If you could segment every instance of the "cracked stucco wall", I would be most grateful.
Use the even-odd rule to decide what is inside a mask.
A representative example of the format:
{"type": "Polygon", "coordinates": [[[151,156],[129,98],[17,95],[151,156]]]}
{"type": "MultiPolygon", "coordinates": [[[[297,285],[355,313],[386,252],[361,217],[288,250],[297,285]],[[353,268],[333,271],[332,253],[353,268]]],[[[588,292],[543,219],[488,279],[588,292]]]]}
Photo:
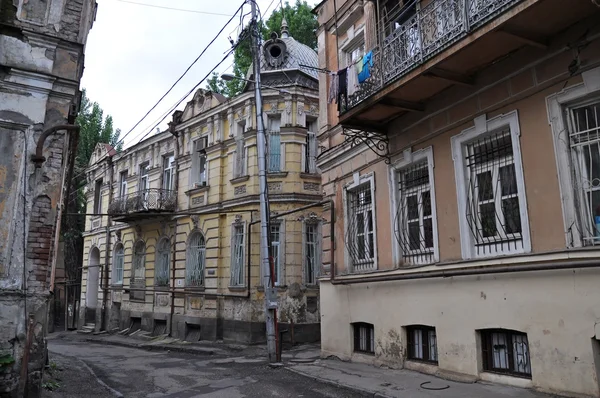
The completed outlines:
{"type": "Polygon", "coordinates": [[[23,396],[36,397],[40,395],[42,373],[46,358],[46,335],[51,268],[54,244],[57,234],[57,219],[62,197],[67,164],[70,136],[63,132],[52,135],[44,143],[43,154],[47,159],[39,169],[30,161],[41,133],[53,125],[68,123],[70,109],[78,92],[82,69],[84,42],[93,20],[95,0],[48,0],[44,1],[0,0],[0,356],[12,359],[8,364],[0,366],[0,396],[15,397],[23,396]],[[29,344],[28,379],[21,381],[20,376],[28,335],[32,335],[29,344]]]}

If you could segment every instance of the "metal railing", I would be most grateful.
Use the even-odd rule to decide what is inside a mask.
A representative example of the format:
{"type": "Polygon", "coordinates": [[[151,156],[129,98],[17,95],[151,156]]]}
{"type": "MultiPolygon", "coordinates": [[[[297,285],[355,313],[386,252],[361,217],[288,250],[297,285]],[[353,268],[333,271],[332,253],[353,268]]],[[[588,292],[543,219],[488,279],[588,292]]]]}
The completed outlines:
{"type": "Polygon", "coordinates": [[[362,83],[356,92],[340,104],[340,110],[342,114],[348,111],[389,84],[405,75],[413,69],[419,66],[440,52],[448,48],[456,42],[502,13],[523,0],[435,0],[419,10],[414,15],[399,26],[377,47],[372,51],[373,65],[370,69],[370,77],[362,83]]]}
{"type": "Polygon", "coordinates": [[[125,195],[114,199],[109,205],[108,214],[116,216],[141,212],[170,212],[176,210],[176,191],[161,189],[152,188],[125,195]]]}

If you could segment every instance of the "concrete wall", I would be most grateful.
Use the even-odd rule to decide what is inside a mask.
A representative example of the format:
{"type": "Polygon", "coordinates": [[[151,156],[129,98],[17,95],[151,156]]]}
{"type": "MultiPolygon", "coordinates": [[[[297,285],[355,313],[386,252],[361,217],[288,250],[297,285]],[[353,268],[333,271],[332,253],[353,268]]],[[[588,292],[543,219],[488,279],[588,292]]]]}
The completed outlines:
{"type": "Polygon", "coordinates": [[[0,5],[0,160],[0,264],[0,356],[15,360],[0,371],[0,395],[10,397],[25,396],[35,397],[40,395],[42,371],[46,360],[45,336],[47,327],[48,302],[51,270],[54,257],[53,251],[59,232],[57,228],[72,137],[63,131],[48,137],[43,145],[43,154],[47,160],[37,169],[31,160],[42,131],[58,124],[64,124],[75,115],[69,114],[78,91],[83,65],[83,47],[95,13],[95,2],[91,0],[56,0],[40,2],[29,2],[22,0],[1,0],[0,5]],[[24,353],[29,348],[28,380],[19,380],[24,353]]]}
{"type": "Polygon", "coordinates": [[[596,304],[600,298],[596,287],[600,281],[600,271],[575,269],[565,271],[510,274],[361,284],[348,286],[332,285],[326,281],[321,281],[322,356],[334,355],[346,360],[384,364],[395,368],[410,367],[405,358],[407,347],[405,325],[428,325],[436,328],[439,366],[430,368],[416,366],[418,370],[434,372],[446,371],[469,375],[485,380],[559,393],[599,396],[598,382],[600,375],[597,370],[600,360],[598,349],[600,342],[595,339],[594,327],[600,318],[600,311],[596,304]],[[532,375],[530,380],[483,372],[478,329],[499,328],[516,330],[527,334],[532,375]],[[366,322],[374,324],[376,345],[374,356],[353,353],[351,322],[366,322]]]}

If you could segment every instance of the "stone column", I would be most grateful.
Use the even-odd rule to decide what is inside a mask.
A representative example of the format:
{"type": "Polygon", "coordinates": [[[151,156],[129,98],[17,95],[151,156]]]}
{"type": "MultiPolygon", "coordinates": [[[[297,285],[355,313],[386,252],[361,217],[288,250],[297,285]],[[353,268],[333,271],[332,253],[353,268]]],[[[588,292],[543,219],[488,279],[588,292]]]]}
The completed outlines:
{"type": "Polygon", "coordinates": [[[367,52],[372,50],[376,47],[377,43],[376,20],[376,8],[373,0],[368,0],[364,2],[363,8],[365,19],[365,27],[364,31],[365,37],[365,51],[367,52]]]}

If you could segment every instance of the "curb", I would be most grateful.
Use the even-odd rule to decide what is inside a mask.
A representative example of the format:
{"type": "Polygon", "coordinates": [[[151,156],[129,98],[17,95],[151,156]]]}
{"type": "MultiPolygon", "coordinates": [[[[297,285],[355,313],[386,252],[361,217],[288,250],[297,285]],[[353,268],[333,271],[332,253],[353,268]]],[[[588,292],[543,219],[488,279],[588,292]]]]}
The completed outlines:
{"type": "Polygon", "coordinates": [[[343,385],[335,381],[303,372],[297,369],[294,369],[294,367],[286,366],[285,369],[292,372],[300,375],[306,377],[319,381],[326,384],[332,385],[336,387],[354,391],[359,393],[368,394],[375,398],[395,398],[395,397],[379,392],[372,392],[374,391],[353,386],[343,385]]]}
{"type": "Polygon", "coordinates": [[[199,350],[192,347],[179,346],[175,346],[160,344],[152,345],[141,343],[129,343],[118,341],[112,341],[102,340],[90,338],[85,339],[81,341],[103,345],[107,345],[118,346],[129,348],[143,349],[149,351],[163,350],[164,351],[171,351],[187,353],[199,355],[204,355],[211,356],[215,355],[215,351],[211,350],[199,350]]]}

